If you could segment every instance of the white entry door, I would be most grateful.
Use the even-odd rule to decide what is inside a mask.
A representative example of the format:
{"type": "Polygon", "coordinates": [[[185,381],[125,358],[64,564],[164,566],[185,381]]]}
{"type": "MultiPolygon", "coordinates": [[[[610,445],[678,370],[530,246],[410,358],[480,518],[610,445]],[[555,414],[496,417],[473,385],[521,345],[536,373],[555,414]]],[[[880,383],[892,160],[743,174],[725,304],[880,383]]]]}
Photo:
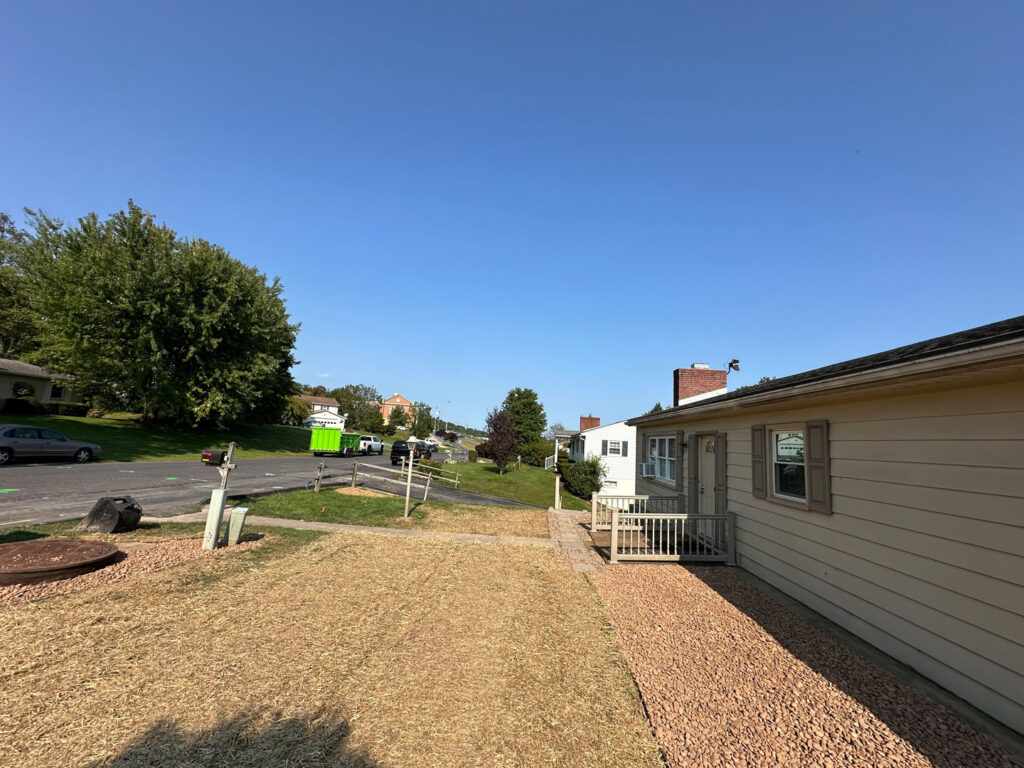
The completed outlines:
{"type": "Polygon", "coordinates": [[[698,510],[700,514],[715,514],[716,459],[715,452],[715,435],[705,435],[700,437],[699,448],[699,501],[698,510]]]}

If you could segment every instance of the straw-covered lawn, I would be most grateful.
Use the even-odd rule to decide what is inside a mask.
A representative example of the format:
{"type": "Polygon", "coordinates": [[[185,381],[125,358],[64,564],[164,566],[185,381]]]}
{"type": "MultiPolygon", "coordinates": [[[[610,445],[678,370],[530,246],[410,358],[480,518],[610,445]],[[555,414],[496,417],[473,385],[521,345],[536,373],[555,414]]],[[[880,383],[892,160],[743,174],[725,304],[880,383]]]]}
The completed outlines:
{"type": "Polygon", "coordinates": [[[195,561],[118,584],[0,610],[0,765],[35,766],[404,766],[658,766],[659,756],[597,595],[582,575],[568,569],[551,549],[465,544],[344,532],[318,540],[280,558],[255,562],[234,555],[195,561]]]}
{"type": "Polygon", "coordinates": [[[242,499],[234,503],[249,508],[249,515],[311,521],[495,535],[537,537],[548,538],[548,510],[539,508],[491,506],[413,501],[409,519],[404,517],[405,499],[362,488],[341,487],[331,492],[311,493],[303,490],[242,499]]]}

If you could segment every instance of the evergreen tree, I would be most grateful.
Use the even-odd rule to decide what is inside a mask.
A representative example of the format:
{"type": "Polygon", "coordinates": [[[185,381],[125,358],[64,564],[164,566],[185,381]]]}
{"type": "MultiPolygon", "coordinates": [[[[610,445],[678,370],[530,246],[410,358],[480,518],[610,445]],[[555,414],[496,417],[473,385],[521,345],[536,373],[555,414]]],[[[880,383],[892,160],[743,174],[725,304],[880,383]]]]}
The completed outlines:
{"type": "Polygon", "coordinates": [[[518,445],[524,446],[540,440],[546,426],[546,415],[535,391],[531,389],[515,388],[509,391],[501,408],[513,421],[515,436],[518,445]]]}

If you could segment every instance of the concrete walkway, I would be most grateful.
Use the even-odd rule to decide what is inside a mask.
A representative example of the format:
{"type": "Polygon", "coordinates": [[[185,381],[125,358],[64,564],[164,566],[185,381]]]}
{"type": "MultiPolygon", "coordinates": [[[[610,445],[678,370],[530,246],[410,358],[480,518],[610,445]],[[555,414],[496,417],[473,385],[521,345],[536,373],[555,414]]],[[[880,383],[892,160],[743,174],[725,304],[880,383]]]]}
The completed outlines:
{"type": "Polygon", "coordinates": [[[604,561],[594,550],[582,524],[587,518],[587,513],[578,511],[549,508],[548,513],[549,528],[551,539],[557,542],[558,547],[573,569],[588,573],[594,573],[604,565],[604,561]]]}
{"type": "MultiPolygon", "coordinates": [[[[405,529],[296,520],[257,516],[247,516],[245,522],[252,525],[271,527],[283,527],[330,532],[354,531],[413,538],[430,538],[465,543],[479,543],[517,546],[556,547],[560,544],[552,539],[514,536],[502,536],[415,529],[405,529]]],[[[198,512],[169,518],[144,516],[141,522],[174,523],[205,522],[207,513],[198,512]]]]}

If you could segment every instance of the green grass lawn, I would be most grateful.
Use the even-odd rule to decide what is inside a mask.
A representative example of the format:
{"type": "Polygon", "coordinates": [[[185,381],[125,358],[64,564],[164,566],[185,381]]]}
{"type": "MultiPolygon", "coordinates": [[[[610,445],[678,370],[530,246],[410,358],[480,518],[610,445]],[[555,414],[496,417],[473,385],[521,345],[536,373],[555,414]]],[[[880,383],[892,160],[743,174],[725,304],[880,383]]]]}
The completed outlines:
{"type": "MultiPolygon", "coordinates": [[[[520,470],[513,469],[500,476],[496,465],[460,463],[456,466],[460,473],[460,481],[459,488],[546,507],[554,505],[554,476],[552,471],[523,464],[520,470]]],[[[563,486],[562,501],[565,509],[583,510],[588,509],[587,502],[568,493],[563,486]]]]}
{"type": "MultiPolygon", "coordinates": [[[[386,527],[404,515],[404,498],[394,497],[365,497],[344,495],[326,489],[318,493],[307,491],[284,492],[265,496],[232,499],[233,506],[248,507],[248,515],[323,522],[386,527]]],[[[427,514],[418,508],[411,512],[411,517],[416,520],[424,520],[427,514]]],[[[412,506],[421,506],[413,497],[412,506]]],[[[430,502],[431,506],[447,506],[430,502]]]]}
{"type": "MultiPolygon", "coordinates": [[[[8,543],[53,537],[64,539],[69,538],[84,538],[108,541],[112,543],[189,538],[202,539],[205,528],[205,522],[190,523],[154,522],[142,523],[135,531],[115,534],[84,534],[77,531],[78,520],[56,522],[55,523],[7,528],[0,528],[0,543],[8,543]]],[[[279,556],[326,535],[325,532],[276,527],[262,527],[246,524],[243,533],[243,539],[270,535],[266,546],[250,551],[258,554],[255,560],[261,559],[267,555],[279,556]]]]}
{"type": "MultiPolygon", "coordinates": [[[[413,499],[409,519],[404,518],[404,497],[353,495],[346,488],[339,492],[324,489],[320,492],[296,491],[233,500],[234,505],[247,507],[250,515],[309,521],[385,527],[548,538],[547,510],[526,507],[512,507],[497,505],[458,504],[429,501],[424,503],[413,499]]],[[[362,493],[362,489],[355,489],[355,493],[362,493]]]]}
{"type": "Polygon", "coordinates": [[[1,422],[50,427],[74,439],[95,442],[103,448],[100,460],[130,461],[175,460],[198,460],[199,453],[205,448],[215,447],[224,448],[233,440],[237,443],[236,456],[240,458],[261,458],[288,455],[309,455],[309,430],[279,425],[243,425],[223,431],[207,428],[192,429],[159,425],[145,427],[129,415],[120,414],[101,418],[63,416],[57,415],[0,416],[1,422]]]}

